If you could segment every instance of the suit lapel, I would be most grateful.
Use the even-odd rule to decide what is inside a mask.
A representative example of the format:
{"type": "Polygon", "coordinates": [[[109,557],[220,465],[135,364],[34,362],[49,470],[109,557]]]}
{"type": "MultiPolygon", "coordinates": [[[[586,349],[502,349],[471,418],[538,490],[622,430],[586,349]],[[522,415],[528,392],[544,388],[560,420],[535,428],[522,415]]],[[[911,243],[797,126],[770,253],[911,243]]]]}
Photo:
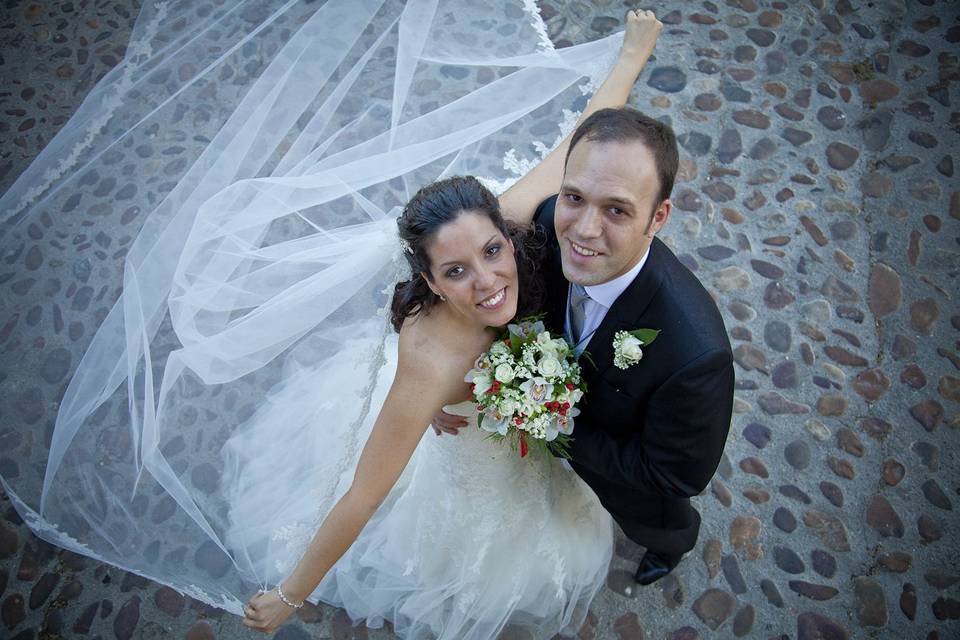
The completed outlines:
{"type": "Polygon", "coordinates": [[[647,308],[662,284],[662,270],[659,266],[665,248],[660,240],[654,237],[647,261],[636,278],[616,300],[587,345],[585,352],[589,357],[582,355],[579,362],[588,381],[602,373],[612,365],[614,356],[613,341],[615,333],[620,330],[632,330],[640,327],[635,325],[647,308]]]}

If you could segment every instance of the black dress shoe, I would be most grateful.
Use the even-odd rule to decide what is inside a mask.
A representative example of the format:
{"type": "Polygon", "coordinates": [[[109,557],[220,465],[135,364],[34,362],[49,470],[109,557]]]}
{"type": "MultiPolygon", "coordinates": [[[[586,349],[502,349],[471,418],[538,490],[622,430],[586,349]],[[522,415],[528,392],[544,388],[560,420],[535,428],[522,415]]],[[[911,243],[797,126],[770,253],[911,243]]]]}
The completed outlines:
{"type": "Polygon", "coordinates": [[[670,573],[679,563],[682,558],[682,555],[675,556],[648,550],[640,561],[635,577],[636,582],[645,586],[650,584],[660,579],[670,573]]]}

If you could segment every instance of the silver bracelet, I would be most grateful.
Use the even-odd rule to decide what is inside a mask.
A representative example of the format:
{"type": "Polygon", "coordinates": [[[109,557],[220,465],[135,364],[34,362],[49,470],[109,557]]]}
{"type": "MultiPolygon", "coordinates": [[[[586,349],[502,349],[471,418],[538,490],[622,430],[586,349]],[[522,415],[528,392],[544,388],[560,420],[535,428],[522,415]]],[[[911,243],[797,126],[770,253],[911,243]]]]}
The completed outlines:
{"type": "Polygon", "coordinates": [[[304,606],[304,602],[300,602],[299,604],[295,604],[286,597],[281,588],[279,583],[276,588],[279,599],[286,605],[290,607],[295,609],[299,609],[304,606]]]}

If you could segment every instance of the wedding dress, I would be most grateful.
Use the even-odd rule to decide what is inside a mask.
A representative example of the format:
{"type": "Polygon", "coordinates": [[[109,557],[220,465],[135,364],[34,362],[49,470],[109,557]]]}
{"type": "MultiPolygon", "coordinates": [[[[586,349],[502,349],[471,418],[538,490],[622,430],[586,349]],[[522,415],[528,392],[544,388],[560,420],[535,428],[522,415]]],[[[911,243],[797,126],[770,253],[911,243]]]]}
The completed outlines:
{"type": "MultiPolygon", "coordinates": [[[[612,520],[592,491],[555,458],[522,457],[508,446],[491,440],[477,426],[474,404],[466,402],[447,408],[470,422],[457,436],[425,434],[400,479],[344,557],[331,570],[311,597],[344,608],[351,617],[378,628],[385,619],[404,638],[494,639],[503,628],[525,629],[531,638],[549,638],[562,631],[575,635],[597,590],[603,585],[612,551],[612,520]]],[[[287,576],[315,532],[332,499],[347,489],[352,478],[352,463],[337,467],[336,460],[353,460],[375,419],[375,411],[359,430],[335,424],[318,429],[335,405],[365,401],[369,375],[366,367],[357,363],[355,354],[363,349],[364,339],[353,339],[341,355],[331,360],[326,370],[290,376],[287,383],[224,447],[235,462],[228,469],[242,469],[241,477],[227,476],[231,526],[226,533],[227,545],[262,550],[253,561],[256,569],[270,575],[287,576]],[[336,485],[333,495],[317,495],[316,487],[336,485]],[[299,495],[290,495],[290,486],[309,487],[299,495]]],[[[387,357],[371,399],[377,407],[390,386],[395,368],[396,338],[391,335],[386,344],[387,357]]]]}
{"type": "MultiPolygon", "coordinates": [[[[623,34],[555,50],[532,0],[157,1],[144,4],[123,61],[99,82],[69,121],[0,199],[0,252],[6,272],[0,274],[0,341],[5,342],[0,384],[0,482],[18,512],[38,537],[162,583],[209,604],[240,614],[247,597],[282,580],[314,525],[343,491],[378,406],[378,387],[388,380],[393,338],[385,315],[393,283],[408,276],[398,248],[395,219],[402,205],[422,185],[453,173],[479,175],[498,193],[511,184],[562,138],[618,53],[623,34]]],[[[392,619],[415,634],[443,617],[459,628],[494,628],[507,601],[512,611],[551,617],[557,627],[574,619],[594,591],[609,547],[606,516],[582,517],[596,508],[575,479],[552,462],[516,461],[471,430],[461,438],[427,436],[395,491],[354,547],[314,594],[371,620],[392,619]],[[369,594],[404,584],[403,611],[369,594]]]]}

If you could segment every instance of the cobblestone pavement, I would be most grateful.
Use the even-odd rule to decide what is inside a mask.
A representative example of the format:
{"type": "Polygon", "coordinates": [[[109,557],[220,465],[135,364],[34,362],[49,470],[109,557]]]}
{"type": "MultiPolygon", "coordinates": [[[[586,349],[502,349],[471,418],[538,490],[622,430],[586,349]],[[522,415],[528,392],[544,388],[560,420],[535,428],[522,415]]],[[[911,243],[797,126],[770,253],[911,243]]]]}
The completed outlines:
{"type": "MultiPolygon", "coordinates": [[[[738,371],[735,412],[725,456],[709,489],[696,500],[704,521],[698,545],[671,577],[642,589],[630,579],[640,550],[619,536],[616,557],[581,638],[954,638],[960,636],[960,606],[956,511],[960,482],[956,451],[960,396],[960,313],[955,300],[960,259],[960,191],[953,167],[959,139],[960,3],[948,1],[846,0],[670,2],[652,5],[666,25],[656,55],[632,94],[632,105],[673,122],[683,150],[673,216],[662,235],[715,295],[729,329],[738,371]]],[[[257,638],[235,618],[138,577],[51,546],[33,537],[4,496],[0,526],[0,632],[11,638],[257,638]]],[[[69,116],[98,78],[121,59],[138,4],[114,0],[34,3],[8,0],[0,10],[0,188],[6,189],[69,116]]],[[[91,261],[77,261],[63,291],[32,286],[56,240],[30,241],[26,250],[1,257],[0,396],[8,398],[0,415],[0,474],[14,478],[25,449],[14,423],[42,424],[71,370],[70,344],[93,332],[105,308],[86,283],[91,261]],[[36,362],[45,388],[16,388],[7,373],[21,362],[36,362]],[[22,325],[45,327],[61,307],[75,310],[44,337],[19,340],[22,325]]],[[[603,36],[621,23],[623,2],[540,2],[552,38],[558,46],[603,36]]],[[[343,611],[307,606],[276,637],[388,638],[389,631],[352,628],[343,611]]],[[[116,235],[78,240],[87,252],[114,253],[131,241],[119,228],[116,235]]]]}

